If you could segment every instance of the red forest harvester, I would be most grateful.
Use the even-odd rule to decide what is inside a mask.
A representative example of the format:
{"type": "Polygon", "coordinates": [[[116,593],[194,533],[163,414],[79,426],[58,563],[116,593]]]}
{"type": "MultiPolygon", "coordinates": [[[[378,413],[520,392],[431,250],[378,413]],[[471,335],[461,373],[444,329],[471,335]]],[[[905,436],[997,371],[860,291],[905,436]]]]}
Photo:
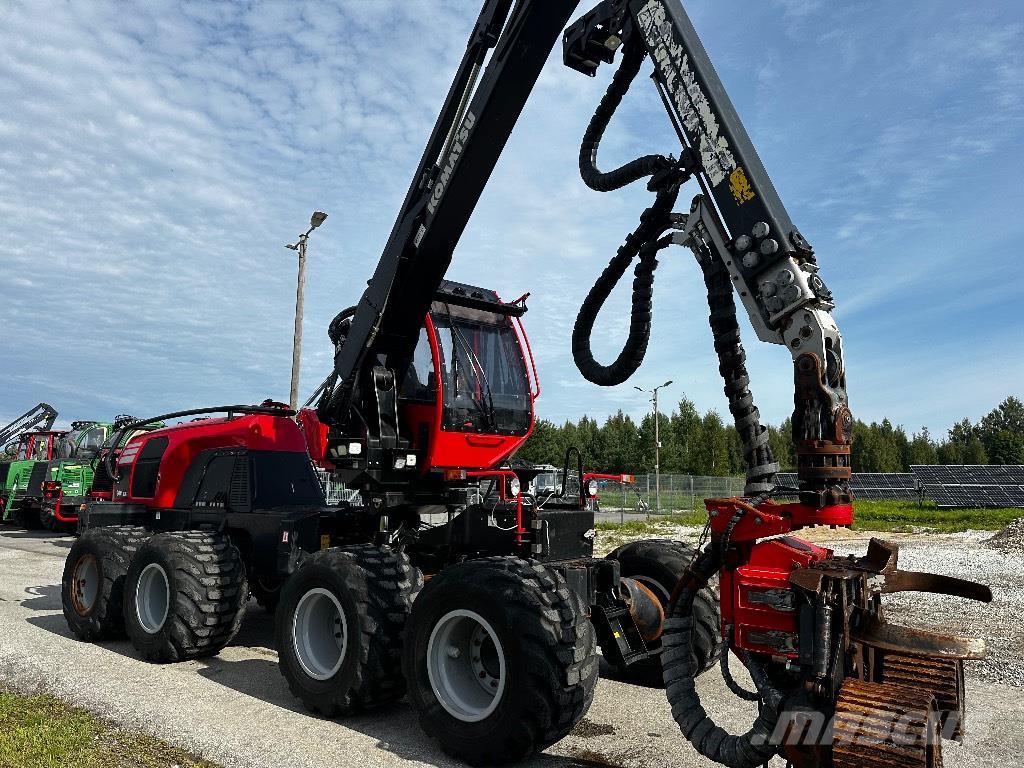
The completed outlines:
{"type": "Polygon", "coordinates": [[[895,548],[876,542],[863,559],[844,559],[793,538],[760,540],[804,525],[852,523],[848,486],[850,431],[841,343],[810,247],[793,227],[678,0],[607,0],[570,27],[564,37],[566,64],[589,74],[623,47],[622,63],[585,136],[579,165],[588,185],[606,191],[645,178],[657,198],[588,296],[573,334],[574,357],[587,378],[604,385],[624,381],[639,365],[646,346],[655,255],[674,241],[694,249],[708,287],[715,346],[749,465],[747,497],[709,502],[711,543],[697,558],[648,544],[603,561],[592,557],[593,511],[537,505],[500,511],[468,502],[475,486],[468,472],[488,470],[526,436],[533,417],[528,375],[518,342],[498,339],[515,312],[490,292],[443,282],[452,253],[551,48],[577,6],[576,0],[487,1],[377,268],[358,305],[335,325],[335,369],[305,430],[326,439],[326,457],[365,503],[326,509],[300,430],[281,406],[235,407],[227,417],[183,424],[131,439],[117,461],[114,499],[89,506],[80,521],[85,533],[69,554],[62,590],[65,614],[77,635],[96,638],[125,629],[145,658],[164,661],[216,653],[236,632],[250,577],[283,579],[275,623],[279,660],[291,688],[311,708],[330,716],[393,701],[407,690],[423,726],[448,752],[477,764],[495,764],[527,755],[563,737],[587,711],[597,678],[595,642],[620,666],[660,665],[681,731],[702,754],[733,768],[760,766],[779,750],[799,765],[845,767],[869,763],[937,766],[941,743],[930,736],[945,723],[957,724],[962,703],[962,660],[979,654],[978,644],[893,627],[881,620],[881,594],[919,588],[985,599],[989,591],[966,582],[897,570],[895,548]],[[761,340],[785,344],[794,354],[797,387],[794,432],[800,458],[800,502],[773,503],[775,465],[750,395],[732,294],[734,284],[761,340]],[[600,136],[646,57],[655,62],[656,82],[685,147],[679,159],[650,155],[603,174],[594,165],[600,136]],[[732,689],[762,705],[750,732],[733,736],[716,727],[699,704],[693,678],[714,656],[705,585],[718,574],[725,592],[721,626],[730,649],[749,671],[758,690],[745,693],[723,668],[732,689]],[[633,316],[627,347],[612,366],[599,366],[589,352],[589,335],[603,299],[637,255],[633,316]],[[693,176],[706,188],[685,215],[672,212],[681,185],[693,176]],[[876,738],[866,745],[847,745],[855,713],[866,715],[876,738]],[[834,716],[836,744],[816,738],[815,723],[834,716]],[[417,364],[423,319],[430,312],[434,338],[417,364]],[[424,526],[429,511],[448,511],[446,523],[424,526]],[[894,743],[894,722],[913,743],[894,743]],[[651,577],[651,563],[677,566],[651,577]]]}
{"type": "MultiPolygon", "coordinates": [[[[385,704],[409,692],[425,726],[449,751],[481,764],[521,757],[564,736],[587,711],[598,673],[597,644],[626,677],[650,682],[659,672],[660,628],[671,590],[694,553],[668,541],[627,548],[611,559],[594,559],[590,477],[577,465],[577,490],[538,500],[521,493],[535,470],[496,469],[528,438],[539,388],[520,321],[525,302],[501,302],[494,292],[442,280],[432,293],[427,312],[410,332],[416,345],[401,385],[388,378],[354,414],[361,428],[336,435],[312,408],[294,415],[279,404],[201,409],[156,417],[161,420],[211,415],[137,436],[105,464],[115,481],[111,499],[92,501],[80,517],[83,534],[69,554],[62,589],[65,614],[74,633],[87,640],[126,634],[145,659],[171,661],[217,653],[236,632],[248,590],[277,613],[276,639],[281,667],[294,693],[314,710],[330,716],[385,704]],[[326,507],[311,458],[362,493],[362,503],[326,507]],[[497,497],[475,501],[492,481],[501,482],[497,497]],[[432,578],[414,604],[425,575],[432,578]]],[[[705,589],[698,601],[703,631],[695,653],[702,669],[715,661],[717,609],[713,592],[705,589]]],[[[342,313],[331,334],[341,353],[354,341],[350,313],[342,313]]],[[[147,421],[123,425],[122,431],[143,429],[147,421]]]]}

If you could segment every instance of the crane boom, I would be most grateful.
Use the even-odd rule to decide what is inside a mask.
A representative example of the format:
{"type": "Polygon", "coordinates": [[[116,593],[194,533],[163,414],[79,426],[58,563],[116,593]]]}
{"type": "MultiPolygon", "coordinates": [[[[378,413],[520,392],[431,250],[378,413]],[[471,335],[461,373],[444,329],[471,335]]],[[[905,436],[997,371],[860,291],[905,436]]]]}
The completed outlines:
{"type": "Polygon", "coordinates": [[[57,411],[47,404],[42,402],[37,405],[0,429],[0,448],[19,437],[23,433],[37,428],[41,431],[50,430],[58,415],[57,411]]]}
{"type": "MultiPolygon", "coordinates": [[[[577,0],[519,0],[510,11],[511,0],[488,0],[480,13],[464,55],[378,265],[351,318],[343,344],[339,345],[335,360],[336,385],[328,388],[318,407],[321,420],[337,431],[347,427],[353,405],[363,414],[375,412],[394,413],[389,393],[400,383],[413,352],[422,323],[449,266],[458,241],[533,88],[548,55],[578,4],[577,0]]],[[[369,428],[387,433],[387,418],[366,418],[369,428]]],[[[398,441],[397,435],[383,437],[398,441]]]]}

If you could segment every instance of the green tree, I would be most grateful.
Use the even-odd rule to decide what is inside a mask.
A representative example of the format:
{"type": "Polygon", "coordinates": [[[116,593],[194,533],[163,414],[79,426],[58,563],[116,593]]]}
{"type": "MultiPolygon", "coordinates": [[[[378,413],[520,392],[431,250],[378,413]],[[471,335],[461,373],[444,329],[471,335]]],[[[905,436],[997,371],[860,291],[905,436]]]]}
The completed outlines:
{"type": "Polygon", "coordinates": [[[701,422],[701,443],[698,453],[698,474],[713,476],[727,476],[730,471],[728,440],[721,416],[716,411],[708,411],[704,416],[701,422]]]}
{"type": "Polygon", "coordinates": [[[990,447],[988,453],[989,461],[994,464],[1024,464],[1024,433],[1019,433],[1004,429],[997,432],[990,438],[990,447]]]}
{"type": "Polygon", "coordinates": [[[618,473],[636,472],[641,462],[642,454],[639,429],[630,417],[620,410],[609,418],[601,428],[601,442],[604,452],[603,471],[618,473]]]}
{"type": "Polygon", "coordinates": [[[697,469],[703,437],[702,428],[702,419],[693,402],[683,396],[679,402],[677,410],[672,413],[670,420],[674,453],[672,465],[674,472],[689,474],[701,474],[697,469]]]}
{"type": "Polygon", "coordinates": [[[938,458],[936,448],[930,437],[929,431],[927,427],[922,427],[921,432],[913,434],[908,447],[908,454],[905,461],[905,468],[908,469],[912,465],[932,465],[938,463],[938,458]]]}
{"type": "Polygon", "coordinates": [[[1021,463],[1019,462],[997,462],[995,457],[1016,456],[1014,447],[1019,439],[1024,441],[1024,402],[1010,395],[980,421],[976,434],[981,440],[990,459],[997,463],[1021,463]]]}
{"type": "Polygon", "coordinates": [[[962,464],[968,464],[979,465],[988,464],[989,460],[983,444],[978,437],[973,437],[964,447],[962,457],[962,464]]]}

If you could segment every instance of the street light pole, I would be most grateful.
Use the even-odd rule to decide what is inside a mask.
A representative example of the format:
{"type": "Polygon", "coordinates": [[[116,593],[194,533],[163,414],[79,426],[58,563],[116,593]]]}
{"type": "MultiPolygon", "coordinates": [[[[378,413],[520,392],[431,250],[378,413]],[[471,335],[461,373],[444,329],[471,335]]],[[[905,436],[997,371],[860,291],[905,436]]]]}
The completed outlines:
{"type": "Polygon", "coordinates": [[[327,217],[326,213],[315,211],[311,217],[309,230],[299,236],[297,243],[284,246],[298,252],[298,265],[292,363],[291,373],[289,406],[295,411],[298,406],[298,394],[300,375],[302,332],[302,328],[304,309],[304,296],[307,244],[310,233],[322,224],[327,217]]]}
{"type": "MultiPolygon", "coordinates": [[[[656,497],[656,514],[661,514],[660,479],[660,450],[661,446],[660,435],[660,423],[658,401],[658,391],[662,388],[666,387],[672,384],[672,379],[663,384],[654,388],[650,393],[652,396],[651,401],[653,406],[653,410],[655,434],[655,453],[656,497]]],[[[637,386],[633,387],[639,391],[647,393],[647,391],[637,386]]]]}

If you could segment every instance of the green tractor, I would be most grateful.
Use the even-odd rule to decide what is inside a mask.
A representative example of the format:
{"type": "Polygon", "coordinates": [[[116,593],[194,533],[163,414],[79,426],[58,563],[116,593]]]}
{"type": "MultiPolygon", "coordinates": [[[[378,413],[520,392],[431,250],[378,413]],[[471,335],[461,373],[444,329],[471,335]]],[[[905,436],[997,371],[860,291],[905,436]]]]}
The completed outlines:
{"type": "Polygon", "coordinates": [[[31,502],[37,486],[41,489],[49,462],[55,455],[58,444],[65,431],[34,430],[22,433],[10,460],[0,472],[3,478],[0,488],[0,518],[4,523],[19,525],[26,528],[39,528],[39,507],[31,502]]]}
{"type": "Polygon", "coordinates": [[[49,463],[41,487],[32,486],[23,504],[38,510],[38,517],[42,526],[52,531],[71,530],[76,529],[78,512],[88,499],[94,476],[94,461],[105,442],[114,430],[114,423],[90,421],[77,421],[72,423],[71,430],[61,438],[54,456],[49,463]]]}
{"type": "Polygon", "coordinates": [[[134,416],[118,415],[113,422],[75,422],[59,444],[57,454],[48,466],[47,479],[42,483],[39,518],[42,526],[55,531],[77,532],[79,513],[94,499],[111,500],[113,483],[108,470],[108,457],[113,453],[112,461],[116,461],[116,455],[130,439],[143,432],[165,427],[164,422],[156,422],[139,429],[122,431],[122,427],[135,421],[134,416]]]}

